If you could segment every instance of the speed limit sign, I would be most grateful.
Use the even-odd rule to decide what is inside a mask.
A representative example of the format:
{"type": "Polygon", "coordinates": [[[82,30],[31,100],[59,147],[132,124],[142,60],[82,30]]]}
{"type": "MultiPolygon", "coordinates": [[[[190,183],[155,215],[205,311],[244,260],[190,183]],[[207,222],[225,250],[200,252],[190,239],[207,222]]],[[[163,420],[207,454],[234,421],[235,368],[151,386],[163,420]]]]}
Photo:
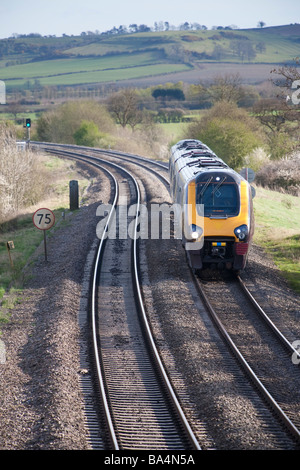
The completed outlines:
{"type": "Polygon", "coordinates": [[[33,222],[36,227],[41,230],[47,230],[51,228],[54,225],[55,221],[55,217],[54,213],[50,210],[46,208],[39,208],[33,215],[33,222]]]}
{"type": "Polygon", "coordinates": [[[50,229],[54,224],[55,222],[55,217],[54,213],[50,210],[46,208],[39,208],[33,215],[33,222],[35,226],[36,227],[40,230],[42,230],[44,234],[44,245],[45,257],[45,261],[47,261],[47,256],[46,235],[46,230],[50,229]]]}

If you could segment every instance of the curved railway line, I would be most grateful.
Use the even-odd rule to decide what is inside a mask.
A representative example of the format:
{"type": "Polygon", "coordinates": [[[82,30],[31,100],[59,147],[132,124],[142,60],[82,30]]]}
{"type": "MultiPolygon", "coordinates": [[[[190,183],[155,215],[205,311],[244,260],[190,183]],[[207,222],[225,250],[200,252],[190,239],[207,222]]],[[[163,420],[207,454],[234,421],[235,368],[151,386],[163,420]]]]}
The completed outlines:
{"type": "MultiPolygon", "coordinates": [[[[185,449],[200,450],[200,446],[182,410],[158,353],[145,312],[139,280],[139,273],[137,247],[138,215],[140,210],[141,196],[138,182],[128,171],[110,161],[109,166],[126,175],[128,181],[117,178],[107,169],[114,184],[113,193],[113,202],[100,242],[95,262],[92,286],[92,322],[94,353],[97,372],[97,379],[102,399],[109,437],[110,446],[115,450],[124,449],[150,449],[181,450],[185,449]],[[136,213],[133,240],[120,241],[118,236],[112,240],[106,237],[111,225],[119,198],[128,198],[136,207],[136,213]],[[122,290],[120,305],[107,291],[115,288],[116,295],[122,290]],[[122,283],[119,289],[115,285],[115,270],[119,271],[117,277],[122,283]],[[123,182],[131,183],[124,194],[124,186],[120,189],[123,182]]],[[[102,165],[94,163],[99,168],[104,169],[102,165]]],[[[67,156],[65,152],[55,152],[67,156]]]]}
{"type": "MultiPolygon", "coordinates": [[[[93,330],[95,350],[95,356],[99,359],[99,350],[101,351],[102,367],[97,359],[99,380],[101,384],[102,396],[106,397],[105,388],[107,388],[109,399],[105,399],[107,420],[114,449],[152,449],[153,445],[161,449],[187,449],[189,439],[194,449],[200,448],[185,418],[158,354],[145,313],[139,281],[137,253],[138,214],[140,210],[140,192],[138,184],[134,177],[126,170],[126,176],[132,180],[135,194],[131,203],[136,203],[136,215],[133,241],[105,240],[104,236],[108,232],[117,200],[121,197],[116,180],[115,199],[101,241],[95,266],[93,285],[93,330]],[[114,287],[115,270],[118,270],[118,279],[122,279],[122,285],[116,291],[122,290],[122,305],[117,319],[117,307],[108,300],[112,298],[107,291],[114,287]],[[156,367],[167,391],[168,402],[162,392],[160,382],[157,378],[156,367]],[[97,305],[106,320],[98,319],[99,330],[96,329],[97,305]],[[170,402],[174,408],[175,421],[169,412],[170,402]],[[142,329],[150,346],[146,350],[142,329]],[[187,437],[180,438],[184,433],[178,431],[183,425],[187,437]],[[101,376],[101,367],[104,371],[106,387],[101,376]],[[139,322],[139,315],[142,315],[142,328],[139,322]],[[99,345],[97,339],[97,331],[99,332],[99,345]],[[125,357],[123,347],[124,343],[126,352],[125,357]],[[134,276],[132,276],[131,267],[133,267],[134,276]],[[110,333],[114,330],[113,339],[110,333]],[[99,285],[96,283],[99,275],[99,285]],[[119,325],[114,328],[116,321],[119,325]],[[99,298],[97,303],[97,291],[99,298]],[[99,274],[99,263],[101,266],[99,274]]],[[[114,165],[120,172],[120,166],[114,165]]]]}
{"type": "MultiPolygon", "coordinates": [[[[32,145],[51,153],[88,162],[108,174],[113,183],[111,212],[108,216],[96,256],[92,287],[92,318],[95,359],[108,437],[104,445],[111,449],[165,449],[169,450],[192,449],[201,450],[201,432],[197,426],[197,417],[181,408],[181,392],[173,389],[172,383],[176,382],[171,372],[165,369],[156,338],[152,336],[153,326],[148,323],[143,288],[140,284],[138,234],[138,217],[141,201],[141,184],[126,165],[133,165],[152,172],[165,186],[169,183],[165,175],[168,168],[160,162],[151,162],[147,159],[117,152],[54,144],[32,143],[32,145]],[[129,201],[128,206],[136,205],[135,224],[135,233],[132,240],[116,238],[112,239],[106,236],[113,221],[114,212],[120,199],[129,201]]],[[[213,282],[201,279],[191,272],[198,297],[195,301],[204,305],[225,342],[266,406],[266,423],[270,420],[270,406],[272,411],[270,430],[278,441],[282,441],[284,448],[299,448],[300,441],[299,398],[299,369],[291,362],[291,355],[298,353],[257,303],[240,277],[228,280],[221,277],[213,282]],[[261,347],[252,356],[247,347],[254,337],[261,347]],[[261,360],[269,347],[271,352],[266,361],[261,360]],[[243,332],[235,326],[245,321],[243,332]],[[273,381],[275,372],[283,380],[273,381]],[[287,394],[282,394],[284,388],[287,394]]]]}

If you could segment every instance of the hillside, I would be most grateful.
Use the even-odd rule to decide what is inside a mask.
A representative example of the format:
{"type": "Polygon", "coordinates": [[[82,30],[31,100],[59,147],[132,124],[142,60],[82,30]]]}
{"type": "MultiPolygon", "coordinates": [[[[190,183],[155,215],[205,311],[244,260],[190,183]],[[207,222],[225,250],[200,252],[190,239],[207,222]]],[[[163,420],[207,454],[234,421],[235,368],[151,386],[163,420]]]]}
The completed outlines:
{"type": "Polygon", "coordinates": [[[21,88],[30,89],[30,86],[74,86],[114,82],[122,80],[134,80],[166,76],[171,81],[179,79],[196,82],[202,78],[207,79],[212,74],[221,73],[222,68],[239,71],[245,80],[252,83],[267,80],[269,71],[275,64],[291,62],[299,54],[300,34],[300,24],[259,29],[237,30],[226,29],[149,32],[125,34],[87,34],[79,36],[49,37],[24,37],[4,39],[0,40],[0,79],[5,81],[8,92],[21,88]]]}

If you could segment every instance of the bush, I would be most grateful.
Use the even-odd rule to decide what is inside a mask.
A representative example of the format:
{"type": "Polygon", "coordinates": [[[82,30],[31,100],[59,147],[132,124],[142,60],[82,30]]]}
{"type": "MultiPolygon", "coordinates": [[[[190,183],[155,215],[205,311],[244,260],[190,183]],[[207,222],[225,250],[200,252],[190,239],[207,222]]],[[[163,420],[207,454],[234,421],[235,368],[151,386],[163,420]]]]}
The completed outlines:
{"type": "Polygon", "coordinates": [[[177,100],[181,100],[181,101],[185,100],[185,96],[182,90],[178,88],[155,88],[157,89],[153,90],[152,95],[155,99],[164,100],[162,101],[177,100]]]}
{"type": "Polygon", "coordinates": [[[76,145],[80,145],[84,146],[93,147],[99,145],[101,138],[101,134],[97,126],[94,122],[84,120],[74,134],[74,138],[76,145]]]}
{"type": "Polygon", "coordinates": [[[262,168],[256,175],[256,183],[264,187],[285,192],[296,196],[300,196],[300,154],[296,154],[288,158],[282,159],[275,162],[272,162],[262,168]]]}
{"type": "Polygon", "coordinates": [[[66,143],[75,144],[74,135],[83,121],[92,121],[97,126],[101,133],[106,133],[114,128],[114,124],[110,116],[105,107],[93,101],[71,101],[59,106],[54,110],[43,114],[39,119],[37,123],[37,136],[38,140],[42,141],[60,143],[66,143]]]}
{"type": "Polygon", "coordinates": [[[245,157],[244,162],[245,166],[254,170],[256,173],[262,168],[270,162],[270,157],[263,148],[259,147],[259,148],[254,149],[250,154],[245,157]]]}
{"type": "Polygon", "coordinates": [[[263,134],[261,133],[256,120],[250,117],[246,111],[239,108],[234,103],[224,102],[219,102],[210,110],[206,114],[199,122],[191,124],[188,129],[189,131],[189,137],[201,140],[207,145],[221,158],[230,166],[235,169],[239,169],[243,166],[246,155],[250,154],[254,149],[263,145],[263,134]]]}
{"type": "Polygon", "coordinates": [[[272,134],[271,134],[269,138],[269,146],[271,155],[271,159],[276,160],[277,160],[291,153],[294,143],[288,134],[287,134],[283,132],[277,132],[272,134]]]}

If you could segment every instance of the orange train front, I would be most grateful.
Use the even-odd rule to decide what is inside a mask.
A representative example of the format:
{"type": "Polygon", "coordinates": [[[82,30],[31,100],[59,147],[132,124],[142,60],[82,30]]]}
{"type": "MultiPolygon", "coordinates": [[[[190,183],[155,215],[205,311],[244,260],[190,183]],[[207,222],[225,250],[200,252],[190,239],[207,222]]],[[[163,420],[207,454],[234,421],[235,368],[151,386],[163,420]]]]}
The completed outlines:
{"type": "Polygon", "coordinates": [[[188,261],[191,267],[196,270],[203,269],[207,267],[237,271],[243,270],[246,264],[254,229],[254,222],[252,196],[252,190],[249,184],[243,177],[233,170],[208,147],[199,140],[181,140],[172,147],[169,163],[170,179],[170,190],[174,203],[179,210],[182,227],[182,243],[186,250],[188,261]]]}

